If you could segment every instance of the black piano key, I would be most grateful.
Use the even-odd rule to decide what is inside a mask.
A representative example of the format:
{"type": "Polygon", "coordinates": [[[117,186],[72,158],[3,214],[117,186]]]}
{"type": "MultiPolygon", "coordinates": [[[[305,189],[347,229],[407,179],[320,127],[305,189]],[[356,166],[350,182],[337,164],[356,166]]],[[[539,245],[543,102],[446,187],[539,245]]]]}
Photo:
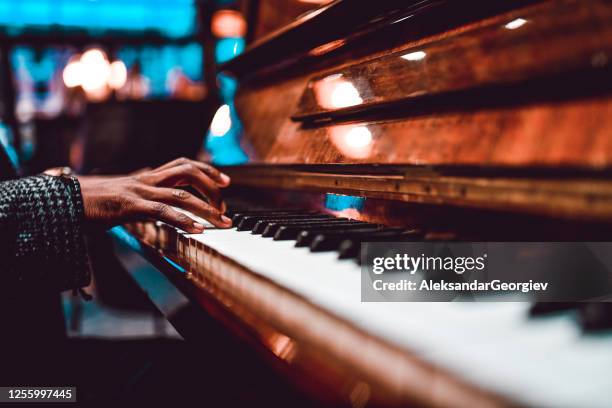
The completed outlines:
{"type": "Polygon", "coordinates": [[[535,302],[530,308],[529,312],[530,316],[543,316],[555,313],[563,312],[577,308],[580,304],[576,302],[535,302]]]}
{"type": "MultiPolygon", "coordinates": [[[[302,247],[311,246],[312,249],[312,244],[317,237],[332,236],[334,235],[339,236],[346,236],[352,232],[365,234],[366,233],[373,233],[381,230],[381,226],[374,224],[370,224],[357,229],[352,228],[344,229],[332,230],[320,232],[321,231],[303,231],[297,236],[296,243],[295,247],[302,247]]],[[[321,238],[323,240],[325,239],[321,238]]]]}
{"type": "Polygon", "coordinates": [[[268,231],[269,236],[273,236],[275,232],[275,229],[272,233],[272,229],[276,228],[282,225],[296,224],[300,223],[307,224],[316,224],[314,223],[324,224],[335,223],[349,221],[347,218],[341,218],[325,217],[317,218],[316,216],[307,221],[305,220],[292,220],[286,221],[272,220],[262,220],[258,221],[251,231],[252,234],[263,234],[267,228],[271,228],[268,231]]]}
{"type": "Polygon", "coordinates": [[[329,215],[323,215],[303,214],[284,214],[269,216],[270,215],[259,216],[261,215],[253,216],[244,216],[236,225],[238,231],[243,231],[252,230],[258,221],[264,220],[267,221],[272,221],[279,220],[277,221],[290,220],[298,220],[321,219],[328,219],[333,217],[329,215]]]}
{"type": "Polygon", "coordinates": [[[274,237],[280,228],[286,226],[294,226],[301,225],[303,226],[328,225],[351,224],[357,222],[355,221],[343,218],[341,219],[331,217],[330,219],[320,220],[302,220],[303,222],[291,220],[285,221],[280,221],[270,222],[265,228],[262,233],[262,237],[274,237]]]}
{"type": "Polygon", "coordinates": [[[285,210],[281,209],[267,209],[265,210],[260,210],[240,211],[234,212],[231,217],[234,224],[238,224],[244,217],[249,216],[262,216],[269,215],[267,216],[280,215],[287,215],[303,213],[304,214],[309,214],[314,213],[308,210],[294,209],[289,209],[285,210]]]}
{"type": "MultiPolygon", "coordinates": [[[[337,250],[342,242],[345,240],[366,241],[371,237],[381,236],[391,241],[401,233],[406,230],[402,228],[385,228],[372,231],[371,229],[363,231],[359,230],[346,232],[332,232],[319,234],[312,239],[310,243],[310,250],[314,252],[331,251],[337,250]]],[[[297,242],[300,242],[301,234],[297,242]]]]}
{"type": "Polygon", "coordinates": [[[393,233],[384,233],[384,232],[369,234],[369,236],[364,238],[359,238],[347,239],[341,242],[338,247],[339,259],[349,259],[353,258],[357,260],[360,256],[361,242],[384,242],[389,241],[393,242],[395,241],[399,242],[416,241],[422,240],[424,236],[423,232],[416,230],[408,230],[403,232],[395,234],[393,233]]]}
{"type": "Polygon", "coordinates": [[[272,210],[260,211],[242,211],[235,213],[232,217],[232,221],[239,222],[245,217],[254,216],[267,216],[282,215],[305,214],[311,214],[312,212],[304,210],[297,210],[293,211],[289,210],[277,210],[270,211],[272,210]]]}
{"type": "Polygon", "coordinates": [[[588,303],[584,303],[579,309],[579,321],[584,331],[589,332],[607,330],[612,330],[612,302],[590,302],[588,303]]]}
{"type": "Polygon", "coordinates": [[[345,223],[342,223],[330,225],[315,225],[307,226],[295,225],[281,226],[274,236],[274,240],[296,240],[301,233],[308,232],[309,234],[314,233],[313,237],[316,236],[316,232],[322,232],[334,230],[364,229],[370,227],[380,228],[380,225],[358,222],[349,222],[345,223]]]}
{"type": "Polygon", "coordinates": [[[226,212],[227,215],[233,218],[236,215],[243,215],[250,214],[248,215],[270,212],[274,212],[283,211],[282,209],[274,208],[276,209],[269,208],[271,209],[257,209],[235,208],[228,208],[226,212]]]}

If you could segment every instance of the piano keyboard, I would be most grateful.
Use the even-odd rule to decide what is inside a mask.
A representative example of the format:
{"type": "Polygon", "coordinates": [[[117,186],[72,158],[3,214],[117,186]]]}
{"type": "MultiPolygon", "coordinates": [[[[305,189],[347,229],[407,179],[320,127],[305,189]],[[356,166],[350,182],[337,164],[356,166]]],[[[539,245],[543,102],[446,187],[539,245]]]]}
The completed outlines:
{"type": "MultiPolygon", "coordinates": [[[[164,253],[175,254],[177,261],[191,272],[196,281],[227,279],[240,287],[241,278],[239,274],[224,272],[219,263],[227,259],[289,291],[357,328],[447,371],[478,388],[488,390],[520,404],[545,407],[609,406],[612,396],[612,332],[600,329],[612,329],[612,304],[535,304],[511,302],[473,303],[361,303],[360,268],[358,261],[360,243],[366,241],[395,241],[423,239],[426,235],[422,231],[394,228],[297,210],[256,210],[230,213],[235,227],[229,229],[218,229],[190,213],[194,219],[209,227],[203,234],[187,234],[161,223],[156,224],[157,245],[164,253]]],[[[319,335],[334,335],[323,331],[319,335]]]]}

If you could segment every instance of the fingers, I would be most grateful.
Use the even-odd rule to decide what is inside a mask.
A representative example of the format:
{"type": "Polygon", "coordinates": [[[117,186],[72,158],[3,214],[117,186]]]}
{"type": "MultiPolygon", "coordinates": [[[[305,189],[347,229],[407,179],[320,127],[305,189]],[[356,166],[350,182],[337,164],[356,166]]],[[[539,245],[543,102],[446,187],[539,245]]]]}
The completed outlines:
{"type": "Polygon", "coordinates": [[[133,176],[143,174],[152,170],[151,169],[150,167],[144,167],[146,168],[142,168],[131,173],[129,174],[133,176]]]}
{"type": "Polygon", "coordinates": [[[134,204],[133,210],[140,216],[145,215],[152,219],[159,220],[190,233],[201,233],[204,229],[204,225],[196,222],[186,215],[173,209],[171,206],[160,202],[141,200],[134,204]]]}
{"type": "Polygon", "coordinates": [[[223,209],[220,190],[217,184],[209,177],[195,166],[191,164],[183,164],[183,165],[172,167],[147,175],[147,184],[154,186],[167,187],[183,186],[188,185],[193,187],[203,195],[209,199],[211,205],[220,210],[223,209]]]}
{"type": "Polygon", "coordinates": [[[232,220],[225,216],[217,209],[186,191],[178,189],[167,188],[145,187],[141,193],[143,197],[150,201],[159,202],[183,209],[187,210],[210,222],[214,225],[221,228],[230,228],[232,224],[232,220]]]}
{"type": "Polygon", "coordinates": [[[209,164],[185,158],[180,158],[163,165],[153,171],[156,172],[163,170],[188,164],[194,166],[198,169],[204,173],[209,177],[220,187],[225,187],[229,185],[231,180],[228,176],[209,164]]]}

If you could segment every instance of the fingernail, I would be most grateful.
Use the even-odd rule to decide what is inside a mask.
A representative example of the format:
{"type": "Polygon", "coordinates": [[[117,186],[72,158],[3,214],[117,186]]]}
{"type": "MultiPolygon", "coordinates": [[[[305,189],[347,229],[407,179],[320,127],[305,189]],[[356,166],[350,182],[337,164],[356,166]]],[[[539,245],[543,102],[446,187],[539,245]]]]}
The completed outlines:
{"type": "Polygon", "coordinates": [[[223,183],[227,185],[228,184],[229,184],[231,180],[229,176],[223,173],[220,173],[220,177],[223,183]]]}
{"type": "Polygon", "coordinates": [[[201,224],[197,222],[194,222],[193,224],[194,228],[198,230],[203,231],[205,227],[201,224]]]}
{"type": "Polygon", "coordinates": [[[221,218],[222,221],[227,224],[227,223],[231,224],[232,222],[232,220],[226,216],[224,215],[222,215],[221,218]]]}

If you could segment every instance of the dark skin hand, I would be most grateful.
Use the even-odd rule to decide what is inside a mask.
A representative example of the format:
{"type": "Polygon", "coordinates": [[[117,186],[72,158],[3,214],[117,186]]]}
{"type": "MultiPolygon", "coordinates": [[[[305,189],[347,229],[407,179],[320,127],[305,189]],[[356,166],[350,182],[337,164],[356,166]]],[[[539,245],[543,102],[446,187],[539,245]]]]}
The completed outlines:
{"type": "Polygon", "coordinates": [[[177,207],[188,211],[221,228],[231,228],[231,219],[223,215],[226,208],[221,198],[221,188],[227,187],[230,183],[229,177],[210,165],[185,158],[180,158],[155,169],[145,169],[135,174],[117,177],[91,176],[77,176],[81,186],[84,205],[84,214],[87,221],[97,224],[115,225],[126,222],[148,220],[160,220],[190,233],[202,233],[204,226],[172,208],[177,207]],[[200,193],[208,202],[180,188],[190,186],[200,193]]]}

